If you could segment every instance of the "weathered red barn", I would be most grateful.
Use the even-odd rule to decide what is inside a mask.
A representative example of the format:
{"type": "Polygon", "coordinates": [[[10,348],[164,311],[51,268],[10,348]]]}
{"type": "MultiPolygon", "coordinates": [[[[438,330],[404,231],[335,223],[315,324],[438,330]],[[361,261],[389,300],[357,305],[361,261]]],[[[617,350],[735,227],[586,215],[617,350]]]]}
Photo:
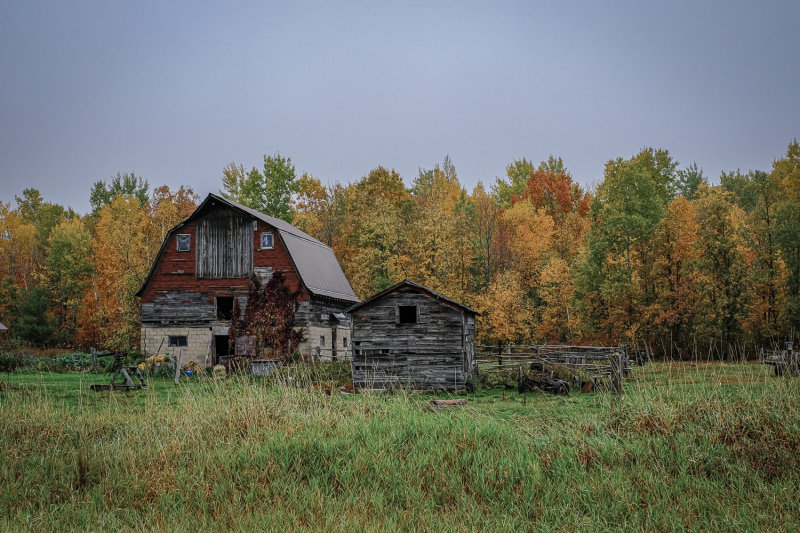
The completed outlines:
{"type": "Polygon", "coordinates": [[[306,340],[300,347],[302,353],[323,358],[342,357],[348,353],[349,319],[342,311],[358,301],[331,248],[286,222],[210,193],[192,215],[168,232],[146,280],[137,295],[141,297],[141,348],[144,355],[182,352],[183,361],[193,360],[202,365],[213,365],[219,358],[230,354],[228,335],[234,300],[238,300],[242,311],[246,308],[250,275],[255,274],[265,283],[274,272],[281,271],[290,289],[299,291],[295,327],[306,327],[306,340]]]}

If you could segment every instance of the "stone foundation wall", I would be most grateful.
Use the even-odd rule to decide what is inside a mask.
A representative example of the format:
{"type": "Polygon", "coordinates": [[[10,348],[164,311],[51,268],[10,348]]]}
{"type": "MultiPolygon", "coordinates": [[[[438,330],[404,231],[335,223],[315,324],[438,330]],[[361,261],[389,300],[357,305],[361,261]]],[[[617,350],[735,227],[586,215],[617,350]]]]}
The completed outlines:
{"type": "Polygon", "coordinates": [[[205,364],[209,348],[209,342],[212,337],[212,330],[208,327],[161,327],[143,326],[141,330],[141,348],[143,356],[148,357],[158,353],[170,356],[175,359],[181,354],[182,362],[185,363],[191,360],[202,366],[205,364]],[[169,346],[169,336],[187,336],[187,346],[181,347],[169,346]]]}
{"type": "MultiPolygon", "coordinates": [[[[312,358],[316,357],[317,352],[316,348],[320,346],[319,355],[320,360],[332,360],[332,327],[309,326],[305,328],[305,335],[306,339],[300,346],[300,352],[304,355],[312,358]],[[321,338],[324,338],[324,343],[321,342],[321,338]]],[[[351,353],[350,328],[337,327],[336,336],[336,350],[338,359],[351,359],[351,353]],[[344,339],[347,339],[347,347],[344,346],[344,339]]]]}
{"type": "MultiPolygon", "coordinates": [[[[206,357],[209,352],[209,342],[212,338],[212,327],[199,327],[143,326],[141,330],[141,348],[144,358],[159,353],[177,359],[180,352],[184,363],[192,360],[202,366],[206,364],[206,357]],[[187,336],[187,346],[183,347],[169,346],[169,336],[187,336]]],[[[311,359],[315,359],[319,347],[319,360],[332,360],[332,328],[312,326],[304,328],[306,339],[300,346],[300,352],[311,359]],[[321,336],[325,339],[324,346],[320,346],[321,336]]],[[[337,359],[350,359],[352,346],[349,328],[338,327],[336,337],[337,359]],[[347,338],[347,346],[343,345],[347,338]]],[[[226,334],[222,327],[216,334],[226,334]]]]}

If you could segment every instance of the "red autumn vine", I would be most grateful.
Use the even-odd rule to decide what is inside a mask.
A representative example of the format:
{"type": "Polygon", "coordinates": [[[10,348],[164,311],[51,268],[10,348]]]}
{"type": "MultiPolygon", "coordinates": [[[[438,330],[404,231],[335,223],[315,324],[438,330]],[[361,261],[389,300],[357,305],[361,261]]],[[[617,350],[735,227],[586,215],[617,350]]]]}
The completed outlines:
{"type": "Polygon", "coordinates": [[[251,276],[248,301],[244,314],[242,314],[238,301],[233,302],[232,325],[229,331],[230,345],[235,345],[236,340],[242,336],[254,336],[256,340],[256,356],[286,360],[294,357],[300,344],[304,339],[304,330],[293,328],[298,292],[289,290],[285,283],[285,278],[281,272],[275,272],[267,284],[263,285],[256,275],[251,276]]]}

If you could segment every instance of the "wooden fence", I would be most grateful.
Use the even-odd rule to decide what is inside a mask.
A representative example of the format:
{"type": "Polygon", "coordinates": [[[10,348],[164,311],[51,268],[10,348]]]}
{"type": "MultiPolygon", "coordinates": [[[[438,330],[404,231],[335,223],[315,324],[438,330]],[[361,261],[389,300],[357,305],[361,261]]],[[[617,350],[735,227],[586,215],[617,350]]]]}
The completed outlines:
{"type": "Polygon", "coordinates": [[[623,378],[630,370],[630,358],[626,346],[610,347],[560,345],[496,345],[492,346],[480,345],[476,347],[476,359],[479,365],[483,365],[482,371],[511,366],[519,367],[520,373],[532,363],[561,365],[578,370],[591,377],[593,381],[607,379],[614,390],[621,393],[623,378]]]}

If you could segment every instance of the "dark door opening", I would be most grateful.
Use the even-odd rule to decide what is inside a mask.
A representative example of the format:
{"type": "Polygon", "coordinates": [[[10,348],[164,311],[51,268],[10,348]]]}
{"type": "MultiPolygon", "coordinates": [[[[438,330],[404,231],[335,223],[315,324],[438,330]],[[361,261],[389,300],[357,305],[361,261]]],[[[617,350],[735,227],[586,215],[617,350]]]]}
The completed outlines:
{"type": "Polygon", "coordinates": [[[215,350],[216,358],[222,357],[229,356],[230,352],[229,337],[226,335],[214,335],[215,350]]]}
{"type": "Polygon", "coordinates": [[[233,301],[233,297],[225,296],[216,296],[216,308],[217,320],[232,320],[233,301]]]}

